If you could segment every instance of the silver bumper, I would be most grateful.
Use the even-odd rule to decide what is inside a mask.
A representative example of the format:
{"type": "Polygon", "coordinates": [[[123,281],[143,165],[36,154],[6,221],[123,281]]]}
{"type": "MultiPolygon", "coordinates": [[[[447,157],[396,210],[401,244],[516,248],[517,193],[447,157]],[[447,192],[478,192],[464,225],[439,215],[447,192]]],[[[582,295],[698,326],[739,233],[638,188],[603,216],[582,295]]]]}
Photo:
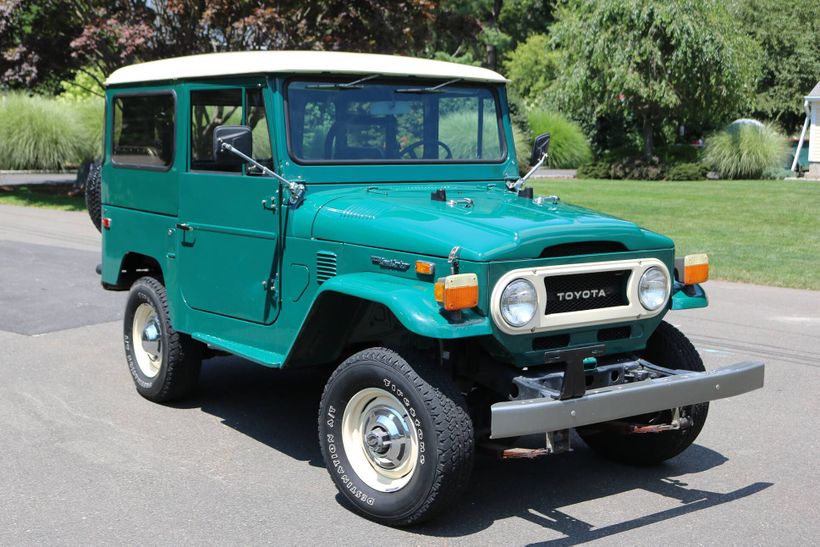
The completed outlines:
{"type": "Polygon", "coordinates": [[[684,372],[671,376],[589,390],[583,397],[561,400],[549,398],[539,398],[497,403],[491,406],[491,438],[500,438],[555,431],[609,421],[738,395],[763,387],[764,381],[764,364],[760,362],[741,362],[714,371],[704,372],[684,372]]]}

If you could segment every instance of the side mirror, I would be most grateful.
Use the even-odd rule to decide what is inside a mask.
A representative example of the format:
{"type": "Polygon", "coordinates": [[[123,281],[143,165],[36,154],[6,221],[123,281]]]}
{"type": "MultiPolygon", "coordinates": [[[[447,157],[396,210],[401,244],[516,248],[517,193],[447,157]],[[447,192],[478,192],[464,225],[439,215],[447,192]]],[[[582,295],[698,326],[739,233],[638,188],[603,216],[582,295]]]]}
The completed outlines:
{"type": "Polygon", "coordinates": [[[213,134],[213,154],[214,160],[218,165],[223,166],[241,165],[247,161],[240,154],[250,157],[252,153],[252,132],[250,127],[238,125],[222,125],[215,128],[213,134]],[[223,143],[227,144],[233,147],[236,152],[223,149],[223,143]]]}
{"type": "Polygon", "coordinates": [[[530,165],[535,165],[548,151],[550,140],[550,133],[544,133],[537,136],[535,139],[531,156],[530,165]]]}

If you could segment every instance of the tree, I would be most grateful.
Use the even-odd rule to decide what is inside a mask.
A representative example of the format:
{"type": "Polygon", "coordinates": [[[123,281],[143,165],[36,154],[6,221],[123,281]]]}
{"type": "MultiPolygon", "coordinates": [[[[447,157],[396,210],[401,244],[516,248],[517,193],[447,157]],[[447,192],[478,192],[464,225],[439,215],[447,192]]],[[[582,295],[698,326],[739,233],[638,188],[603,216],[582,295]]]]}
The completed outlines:
{"type": "Polygon", "coordinates": [[[655,139],[665,124],[712,125],[722,122],[744,110],[752,99],[759,63],[755,44],[735,25],[729,12],[719,0],[670,0],[666,2],[652,2],[648,0],[602,0],[595,2],[569,0],[557,10],[555,23],[551,27],[552,47],[562,51],[562,59],[552,91],[561,110],[570,113],[594,132],[598,120],[617,119],[630,124],[641,133],[645,156],[652,156],[655,139]]]}
{"type": "Polygon", "coordinates": [[[188,54],[222,51],[276,49],[344,50],[367,52],[417,54],[427,49],[437,4],[434,0],[363,0],[347,3],[316,0],[283,0],[275,3],[253,0],[8,0],[0,4],[0,73],[5,75],[3,81],[11,87],[29,87],[42,84],[46,75],[54,81],[69,80],[79,71],[102,87],[101,74],[106,75],[126,64],[188,54]]]}
{"type": "Polygon", "coordinates": [[[442,0],[436,12],[434,29],[435,43],[433,51],[438,52],[437,57],[471,63],[474,59],[495,71],[499,68],[506,53],[511,50],[533,33],[544,32],[552,18],[553,0],[442,0]]]}
{"type": "Polygon", "coordinates": [[[0,87],[21,88],[41,87],[53,92],[59,89],[59,81],[70,76],[77,67],[76,63],[68,56],[69,46],[73,36],[77,34],[82,27],[81,23],[71,18],[60,1],[52,0],[6,0],[0,2],[0,87]]]}
{"type": "Polygon", "coordinates": [[[550,48],[550,38],[544,34],[536,34],[531,36],[508,55],[504,63],[505,74],[511,80],[510,87],[511,93],[522,100],[528,108],[543,106],[546,99],[547,91],[551,86],[555,77],[560,61],[560,52],[550,48]]]}
{"type": "Polygon", "coordinates": [[[814,86],[820,78],[820,17],[818,17],[816,0],[745,0],[735,4],[738,18],[744,30],[759,43],[763,51],[762,73],[753,102],[753,113],[756,117],[778,122],[788,132],[797,131],[804,119],[803,98],[814,86]]]}

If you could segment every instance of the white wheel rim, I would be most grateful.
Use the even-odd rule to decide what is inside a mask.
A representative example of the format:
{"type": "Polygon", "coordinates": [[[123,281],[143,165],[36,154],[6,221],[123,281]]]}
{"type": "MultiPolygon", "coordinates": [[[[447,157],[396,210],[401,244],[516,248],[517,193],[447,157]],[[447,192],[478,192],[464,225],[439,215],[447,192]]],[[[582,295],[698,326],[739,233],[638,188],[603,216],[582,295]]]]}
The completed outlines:
{"type": "Polygon", "coordinates": [[[136,308],[132,324],[132,346],[139,369],[147,378],[154,378],[158,374],[162,364],[161,330],[158,315],[151,304],[143,303],[136,308]]]}
{"type": "Polygon", "coordinates": [[[381,492],[393,492],[405,487],[414,474],[418,459],[418,434],[406,407],[394,396],[386,391],[378,388],[366,388],[355,394],[346,405],[342,419],[342,434],[345,453],[356,475],[370,487],[381,492]]]}

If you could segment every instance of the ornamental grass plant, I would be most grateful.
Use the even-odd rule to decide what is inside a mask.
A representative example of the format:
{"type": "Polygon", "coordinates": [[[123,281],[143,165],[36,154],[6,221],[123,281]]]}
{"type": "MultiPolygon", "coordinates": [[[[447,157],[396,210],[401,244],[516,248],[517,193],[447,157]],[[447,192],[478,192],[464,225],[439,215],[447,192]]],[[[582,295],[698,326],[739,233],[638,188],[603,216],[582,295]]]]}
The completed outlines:
{"type": "Polygon", "coordinates": [[[787,140],[769,125],[738,124],[712,135],[706,141],[704,163],[719,174],[721,178],[732,179],[759,179],[767,172],[783,166],[787,153],[787,140]]]}
{"type": "Polygon", "coordinates": [[[551,137],[547,165],[553,168],[576,168],[591,161],[592,153],[588,140],[579,126],[560,113],[537,109],[528,112],[527,119],[532,139],[545,132],[549,132],[551,137]]]}
{"type": "Polygon", "coordinates": [[[79,101],[67,101],[39,96],[31,96],[18,93],[0,94],[0,170],[60,170],[75,166],[84,160],[97,157],[101,151],[103,104],[102,99],[87,99],[79,101]]]}

